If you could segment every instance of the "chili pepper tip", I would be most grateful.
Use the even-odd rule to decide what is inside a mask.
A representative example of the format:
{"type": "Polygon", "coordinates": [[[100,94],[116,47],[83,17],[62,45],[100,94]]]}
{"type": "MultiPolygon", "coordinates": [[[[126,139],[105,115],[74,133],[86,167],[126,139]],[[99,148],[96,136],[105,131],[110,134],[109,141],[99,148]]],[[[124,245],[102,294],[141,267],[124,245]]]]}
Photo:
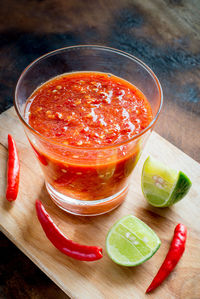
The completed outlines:
{"type": "Polygon", "coordinates": [[[149,286],[145,292],[146,293],[148,293],[152,291],[152,288],[149,286]]]}

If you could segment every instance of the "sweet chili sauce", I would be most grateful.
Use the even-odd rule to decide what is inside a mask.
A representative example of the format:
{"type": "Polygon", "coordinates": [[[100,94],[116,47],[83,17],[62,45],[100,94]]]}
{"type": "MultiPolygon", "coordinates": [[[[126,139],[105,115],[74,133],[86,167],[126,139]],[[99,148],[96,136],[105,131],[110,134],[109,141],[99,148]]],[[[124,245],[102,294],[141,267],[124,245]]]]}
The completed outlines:
{"type": "Polygon", "coordinates": [[[106,147],[114,147],[129,140],[148,126],[152,120],[152,111],[149,102],[140,90],[130,83],[120,78],[110,74],[93,72],[77,72],[75,73],[65,74],[51,79],[35,90],[29,98],[27,102],[25,114],[28,122],[32,128],[38,132],[53,144],[50,146],[47,141],[44,146],[31,144],[37,153],[43,159],[39,159],[47,180],[56,190],[68,196],[83,200],[95,200],[109,197],[123,189],[127,184],[127,179],[135,165],[140,152],[140,147],[138,143],[135,143],[130,150],[126,144],[118,147],[114,154],[106,150],[106,147]],[[76,150],[82,154],[76,154],[76,150]]]}

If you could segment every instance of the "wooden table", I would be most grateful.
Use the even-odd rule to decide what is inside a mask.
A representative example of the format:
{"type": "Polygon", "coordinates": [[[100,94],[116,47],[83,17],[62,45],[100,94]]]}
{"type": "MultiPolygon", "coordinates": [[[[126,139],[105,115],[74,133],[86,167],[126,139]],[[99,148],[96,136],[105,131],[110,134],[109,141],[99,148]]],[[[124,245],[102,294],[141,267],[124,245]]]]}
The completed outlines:
{"type": "MultiPolygon", "coordinates": [[[[1,2],[0,19],[0,113],[11,106],[16,82],[23,69],[33,60],[44,53],[61,47],[79,44],[99,44],[114,47],[130,53],[141,59],[149,65],[160,79],[164,93],[164,105],[162,113],[155,129],[158,133],[199,162],[200,144],[199,140],[200,116],[200,38],[199,32],[200,28],[200,2],[196,0],[156,0],[152,1],[146,0],[97,0],[86,1],[72,0],[37,0],[27,1],[5,0],[1,2]]],[[[69,298],[1,233],[0,238],[0,298],[59,298],[69,298]]]]}

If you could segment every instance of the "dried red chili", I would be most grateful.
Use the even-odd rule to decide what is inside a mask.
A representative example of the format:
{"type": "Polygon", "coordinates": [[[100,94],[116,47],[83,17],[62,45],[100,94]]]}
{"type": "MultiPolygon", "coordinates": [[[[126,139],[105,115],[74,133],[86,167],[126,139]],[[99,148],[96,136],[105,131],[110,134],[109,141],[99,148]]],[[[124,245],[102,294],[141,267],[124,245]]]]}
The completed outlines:
{"type": "Polygon", "coordinates": [[[175,228],[174,232],[174,236],[170,246],[170,248],[166,257],[158,272],[149,287],[147,288],[146,293],[148,293],[158,287],[171,272],[173,270],[180,259],[185,249],[185,245],[187,236],[187,228],[182,224],[178,224],[175,228]]]}
{"type": "Polygon", "coordinates": [[[43,229],[47,237],[56,248],[66,255],[78,260],[85,261],[94,261],[99,259],[102,258],[102,248],[94,246],[89,246],[83,245],[76,243],[71,240],[66,238],[64,235],[54,223],[42,204],[39,200],[36,200],[36,209],[38,218],[43,229]]]}
{"type": "Polygon", "coordinates": [[[19,184],[19,180],[20,164],[16,146],[16,144],[13,138],[9,133],[8,135],[8,154],[7,173],[7,186],[6,197],[8,201],[12,201],[16,200],[18,194],[19,184]]]}

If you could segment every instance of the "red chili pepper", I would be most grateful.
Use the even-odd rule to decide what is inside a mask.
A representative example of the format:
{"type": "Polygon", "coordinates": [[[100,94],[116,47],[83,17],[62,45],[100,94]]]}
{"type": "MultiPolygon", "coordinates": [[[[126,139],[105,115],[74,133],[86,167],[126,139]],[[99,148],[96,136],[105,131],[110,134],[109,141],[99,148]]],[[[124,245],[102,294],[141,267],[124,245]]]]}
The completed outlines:
{"type": "Polygon", "coordinates": [[[6,197],[8,201],[12,201],[16,200],[18,194],[19,184],[19,180],[20,164],[16,146],[16,144],[12,136],[9,133],[8,138],[8,154],[7,173],[7,186],[6,197]]]}
{"type": "Polygon", "coordinates": [[[71,240],[67,239],[64,235],[54,223],[42,204],[39,200],[36,200],[36,209],[38,218],[43,229],[47,237],[55,247],[63,253],[75,259],[83,261],[94,261],[99,259],[102,258],[102,248],[94,246],[89,246],[83,245],[76,243],[71,240]]]}
{"type": "Polygon", "coordinates": [[[169,251],[164,261],[155,277],[150,285],[146,291],[147,294],[159,286],[175,267],[178,262],[180,259],[185,249],[185,246],[187,234],[187,228],[182,224],[178,224],[175,229],[174,232],[174,236],[172,241],[170,247],[169,251]]]}
{"type": "Polygon", "coordinates": [[[29,141],[31,146],[34,151],[36,156],[41,163],[45,166],[49,165],[48,164],[48,163],[45,157],[36,150],[30,141],[29,139],[29,141]]]}

